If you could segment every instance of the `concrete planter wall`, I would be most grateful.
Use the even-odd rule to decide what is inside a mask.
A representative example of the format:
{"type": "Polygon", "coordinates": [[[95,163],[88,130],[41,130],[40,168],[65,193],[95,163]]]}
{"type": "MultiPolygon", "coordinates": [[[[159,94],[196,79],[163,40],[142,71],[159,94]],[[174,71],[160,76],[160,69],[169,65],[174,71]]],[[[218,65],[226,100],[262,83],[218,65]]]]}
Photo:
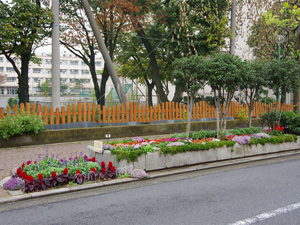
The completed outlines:
{"type": "Polygon", "coordinates": [[[88,146],[87,155],[89,158],[94,157],[99,161],[103,161],[107,162],[111,161],[115,167],[119,169],[120,171],[128,169],[143,169],[149,171],[183,166],[216,161],[239,158],[244,157],[278,152],[292,150],[300,148],[300,138],[298,138],[297,142],[291,142],[279,144],[272,144],[268,143],[264,145],[251,146],[235,144],[233,147],[225,147],[214,149],[194,151],[190,151],[182,153],[178,153],[174,155],[168,154],[162,154],[158,152],[151,153],[149,152],[146,154],[139,156],[138,159],[132,162],[127,162],[127,160],[121,160],[119,163],[116,159],[116,156],[111,154],[111,152],[107,150],[102,153],[95,152],[92,146],[88,146]]]}

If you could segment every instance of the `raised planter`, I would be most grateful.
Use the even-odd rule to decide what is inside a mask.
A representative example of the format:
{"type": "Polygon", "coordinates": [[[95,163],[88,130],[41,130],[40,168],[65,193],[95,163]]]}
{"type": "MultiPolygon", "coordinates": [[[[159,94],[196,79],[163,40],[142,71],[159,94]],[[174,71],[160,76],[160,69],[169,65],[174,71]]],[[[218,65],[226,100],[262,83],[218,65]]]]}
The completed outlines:
{"type": "MultiPolygon", "coordinates": [[[[7,140],[0,137],[0,148],[14,147],[30,145],[36,145],[56,143],[69,142],[79,141],[94,140],[105,139],[106,134],[111,134],[111,138],[121,138],[139,136],[157,135],[164,134],[171,134],[177,132],[184,132],[186,128],[186,123],[178,122],[174,122],[168,123],[135,125],[113,126],[86,128],[63,129],[61,130],[46,130],[39,134],[25,134],[21,136],[14,136],[7,140]]],[[[191,122],[191,131],[198,131],[202,129],[216,130],[216,121],[199,121],[197,122],[191,122]]],[[[247,127],[247,120],[228,120],[227,123],[227,128],[232,129],[236,127],[247,127]]],[[[253,126],[261,126],[256,118],[253,122],[253,126]]]]}
{"type": "Polygon", "coordinates": [[[253,146],[236,144],[232,147],[225,147],[214,149],[194,151],[189,151],[182,153],[178,153],[174,155],[170,154],[165,154],[158,152],[149,153],[139,156],[138,159],[132,162],[128,162],[127,160],[120,160],[119,163],[116,159],[116,156],[111,154],[111,152],[107,150],[102,153],[95,152],[93,146],[88,146],[87,151],[87,155],[89,158],[94,157],[99,161],[110,161],[121,171],[125,171],[129,169],[143,169],[147,171],[150,171],[175,167],[191,165],[208,162],[218,161],[245,157],[265,154],[286,151],[298,149],[300,148],[300,138],[298,138],[296,142],[289,142],[278,144],[274,144],[268,143],[264,145],[251,145],[253,146]]]}

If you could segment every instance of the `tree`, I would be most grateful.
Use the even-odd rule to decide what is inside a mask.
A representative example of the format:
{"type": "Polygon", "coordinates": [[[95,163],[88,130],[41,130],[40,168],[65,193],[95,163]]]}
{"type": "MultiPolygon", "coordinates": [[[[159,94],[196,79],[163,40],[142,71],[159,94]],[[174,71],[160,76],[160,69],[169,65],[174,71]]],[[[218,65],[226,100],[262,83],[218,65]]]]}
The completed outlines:
{"type": "MultiPolygon", "coordinates": [[[[214,51],[220,50],[225,45],[225,37],[229,37],[229,31],[227,28],[227,21],[228,5],[227,0],[218,0],[208,1],[204,0],[176,1],[153,1],[147,1],[147,5],[144,1],[132,1],[139,10],[128,13],[131,20],[134,31],[140,39],[140,43],[134,39],[136,45],[142,43],[143,49],[138,48],[146,57],[137,59],[137,54],[132,54],[131,59],[136,61],[137,68],[141,64],[146,65],[145,69],[152,74],[146,77],[152,80],[149,84],[154,83],[158,97],[161,102],[168,101],[167,96],[168,90],[167,85],[164,85],[164,81],[171,81],[170,76],[172,63],[176,59],[193,55],[206,55],[214,51]]],[[[176,85],[176,90],[173,101],[181,102],[183,90],[181,86],[176,85]]],[[[133,48],[127,49],[125,44],[122,52],[131,50],[133,48]]]]}
{"type": "Polygon", "coordinates": [[[171,76],[173,84],[182,86],[184,90],[187,94],[188,110],[188,114],[187,135],[190,131],[191,117],[195,98],[199,89],[203,89],[207,81],[207,75],[205,72],[205,66],[206,62],[203,57],[194,55],[189,57],[178,59],[174,62],[174,69],[171,76]]]}
{"type": "Polygon", "coordinates": [[[226,131],[226,118],[228,115],[230,105],[235,92],[238,88],[240,86],[242,73],[245,72],[245,64],[239,57],[225,53],[218,53],[214,55],[207,61],[205,69],[208,80],[208,84],[211,88],[214,96],[215,105],[217,117],[217,135],[219,138],[220,126],[220,114],[221,114],[220,110],[222,101],[224,101],[225,109],[224,118],[223,117],[223,111],[222,114],[222,120],[224,119],[222,129],[226,131]]]}
{"type": "Polygon", "coordinates": [[[51,82],[50,82],[47,80],[44,81],[46,82],[40,83],[39,82],[38,87],[45,97],[49,97],[52,90],[52,88],[51,90],[52,86],[51,82]]]}
{"type": "MultiPolygon", "coordinates": [[[[272,10],[264,14],[264,18],[267,25],[275,24],[281,30],[284,35],[285,41],[291,50],[292,48],[291,55],[300,63],[300,23],[299,19],[300,7],[300,2],[297,0],[290,0],[288,1],[284,1],[280,2],[281,9],[280,9],[278,14],[273,14],[272,10]]],[[[299,82],[298,84],[298,88],[293,94],[294,107],[294,111],[299,111],[299,82]]]]}
{"type": "Polygon", "coordinates": [[[260,100],[260,95],[263,91],[263,89],[267,84],[266,80],[267,70],[265,62],[264,62],[259,59],[258,59],[251,61],[247,62],[246,68],[245,72],[241,74],[241,78],[240,87],[244,94],[246,103],[248,107],[248,111],[249,115],[248,114],[249,127],[251,127],[252,117],[252,113],[254,106],[254,102],[260,100]]]}
{"type": "Polygon", "coordinates": [[[51,11],[48,6],[42,6],[41,0],[13,0],[9,3],[0,2],[0,54],[3,54],[13,67],[18,76],[18,81],[19,85],[18,90],[18,96],[21,103],[29,102],[28,83],[28,67],[30,61],[38,62],[34,56],[34,52],[37,47],[45,45],[44,44],[43,40],[51,35],[51,23],[53,19],[51,11]],[[16,59],[20,59],[21,63],[21,68],[19,68],[16,62],[16,59]]]}
{"type": "MultiPolygon", "coordinates": [[[[62,43],[66,46],[68,50],[81,59],[89,66],[94,86],[94,88],[98,104],[105,105],[105,101],[106,83],[109,77],[109,72],[105,63],[100,86],[98,85],[97,74],[95,67],[95,57],[98,51],[96,48],[97,44],[83,11],[82,5],[80,1],[72,0],[63,0],[61,7],[63,15],[62,20],[66,24],[66,28],[63,34],[63,39],[62,43]]],[[[118,0],[113,0],[109,1],[91,1],[90,5],[93,11],[100,30],[101,29],[104,36],[104,41],[107,49],[112,60],[114,60],[118,47],[117,43],[119,35],[126,29],[127,29],[129,21],[124,14],[124,10],[129,9],[130,2],[118,0]]]]}
{"type": "Polygon", "coordinates": [[[298,87],[300,82],[300,67],[299,63],[294,60],[293,60],[288,59],[279,61],[277,60],[273,60],[268,64],[267,69],[267,75],[268,87],[273,90],[274,93],[276,97],[276,117],[279,118],[278,113],[279,109],[281,111],[278,106],[278,101],[280,93],[286,93],[288,92],[297,90],[298,87]]]}

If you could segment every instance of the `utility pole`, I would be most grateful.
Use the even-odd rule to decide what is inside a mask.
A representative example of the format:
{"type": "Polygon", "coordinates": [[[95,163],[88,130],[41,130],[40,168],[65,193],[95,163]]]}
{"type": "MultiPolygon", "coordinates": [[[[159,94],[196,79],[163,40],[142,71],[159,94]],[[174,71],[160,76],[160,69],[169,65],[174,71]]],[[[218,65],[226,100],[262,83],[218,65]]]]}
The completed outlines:
{"type": "Polygon", "coordinates": [[[60,53],[59,32],[59,0],[52,0],[52,12],[54,16],[54,20],[52,30],[52,105],[54,109],[60,107],[60,53]]]}
{"type": "Polygon", "coordinates": [[[237,5],[236,0],[232,0],[231,15],[231,28],[232,36],[230,40],[230,54],[234,55],[235,53],[236,45],[235,41],[236,43],[236,3],[237,5]]]}
{"type": "Polygon", "coordinates": [[[121,103],[125,103],[127,102],[127,98],[124,92],[123,86],[122,86],[115,70],[111,59],[104,42],[101,36],[99,29],[97,25],[89,4],[87,0],[81,0],[84,9],[88,18],[89,22],[91,26],[101,52],[106,64],[111,78],[121,103]]]}

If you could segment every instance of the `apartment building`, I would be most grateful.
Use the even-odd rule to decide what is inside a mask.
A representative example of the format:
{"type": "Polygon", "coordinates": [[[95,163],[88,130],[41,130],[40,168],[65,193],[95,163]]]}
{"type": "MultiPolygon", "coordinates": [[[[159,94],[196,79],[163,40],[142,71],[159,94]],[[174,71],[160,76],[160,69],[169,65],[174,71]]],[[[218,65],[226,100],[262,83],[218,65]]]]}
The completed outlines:
{"type": "MultiPolygon", "coordinates": [[[[61,94],[73,94],[88,93],[94,87],[88,66],[80,59],[70,54],[65,53],[61,54],[60,63],[60,72],[61,86],[65,86],[61,94]]],[[[51,83],[52,71],[52,63],[51,54],[44,53],[36,56],[41,59],[41,65],[30,63],[29,70],[29,93],[32,97],[34,95],[38,95],[44,91],[40,88],[43,83],[47,81],[51,83]]],[[[5,75],[6,77],[3,83],[0,84],[0,95],[17,95],[18,83],[17,75],[12,66],[10,62],[2,55],[0,55],[0,75],[5,75]]],[[[100,72],[104,66],[104,62],[101,56],[96,57],[96,70],[99,71],[98,80],[100,80],[101,76],[100,72]]],[[[20,61],[17,59],[16,63],[20,68],[20,61]]]]}

